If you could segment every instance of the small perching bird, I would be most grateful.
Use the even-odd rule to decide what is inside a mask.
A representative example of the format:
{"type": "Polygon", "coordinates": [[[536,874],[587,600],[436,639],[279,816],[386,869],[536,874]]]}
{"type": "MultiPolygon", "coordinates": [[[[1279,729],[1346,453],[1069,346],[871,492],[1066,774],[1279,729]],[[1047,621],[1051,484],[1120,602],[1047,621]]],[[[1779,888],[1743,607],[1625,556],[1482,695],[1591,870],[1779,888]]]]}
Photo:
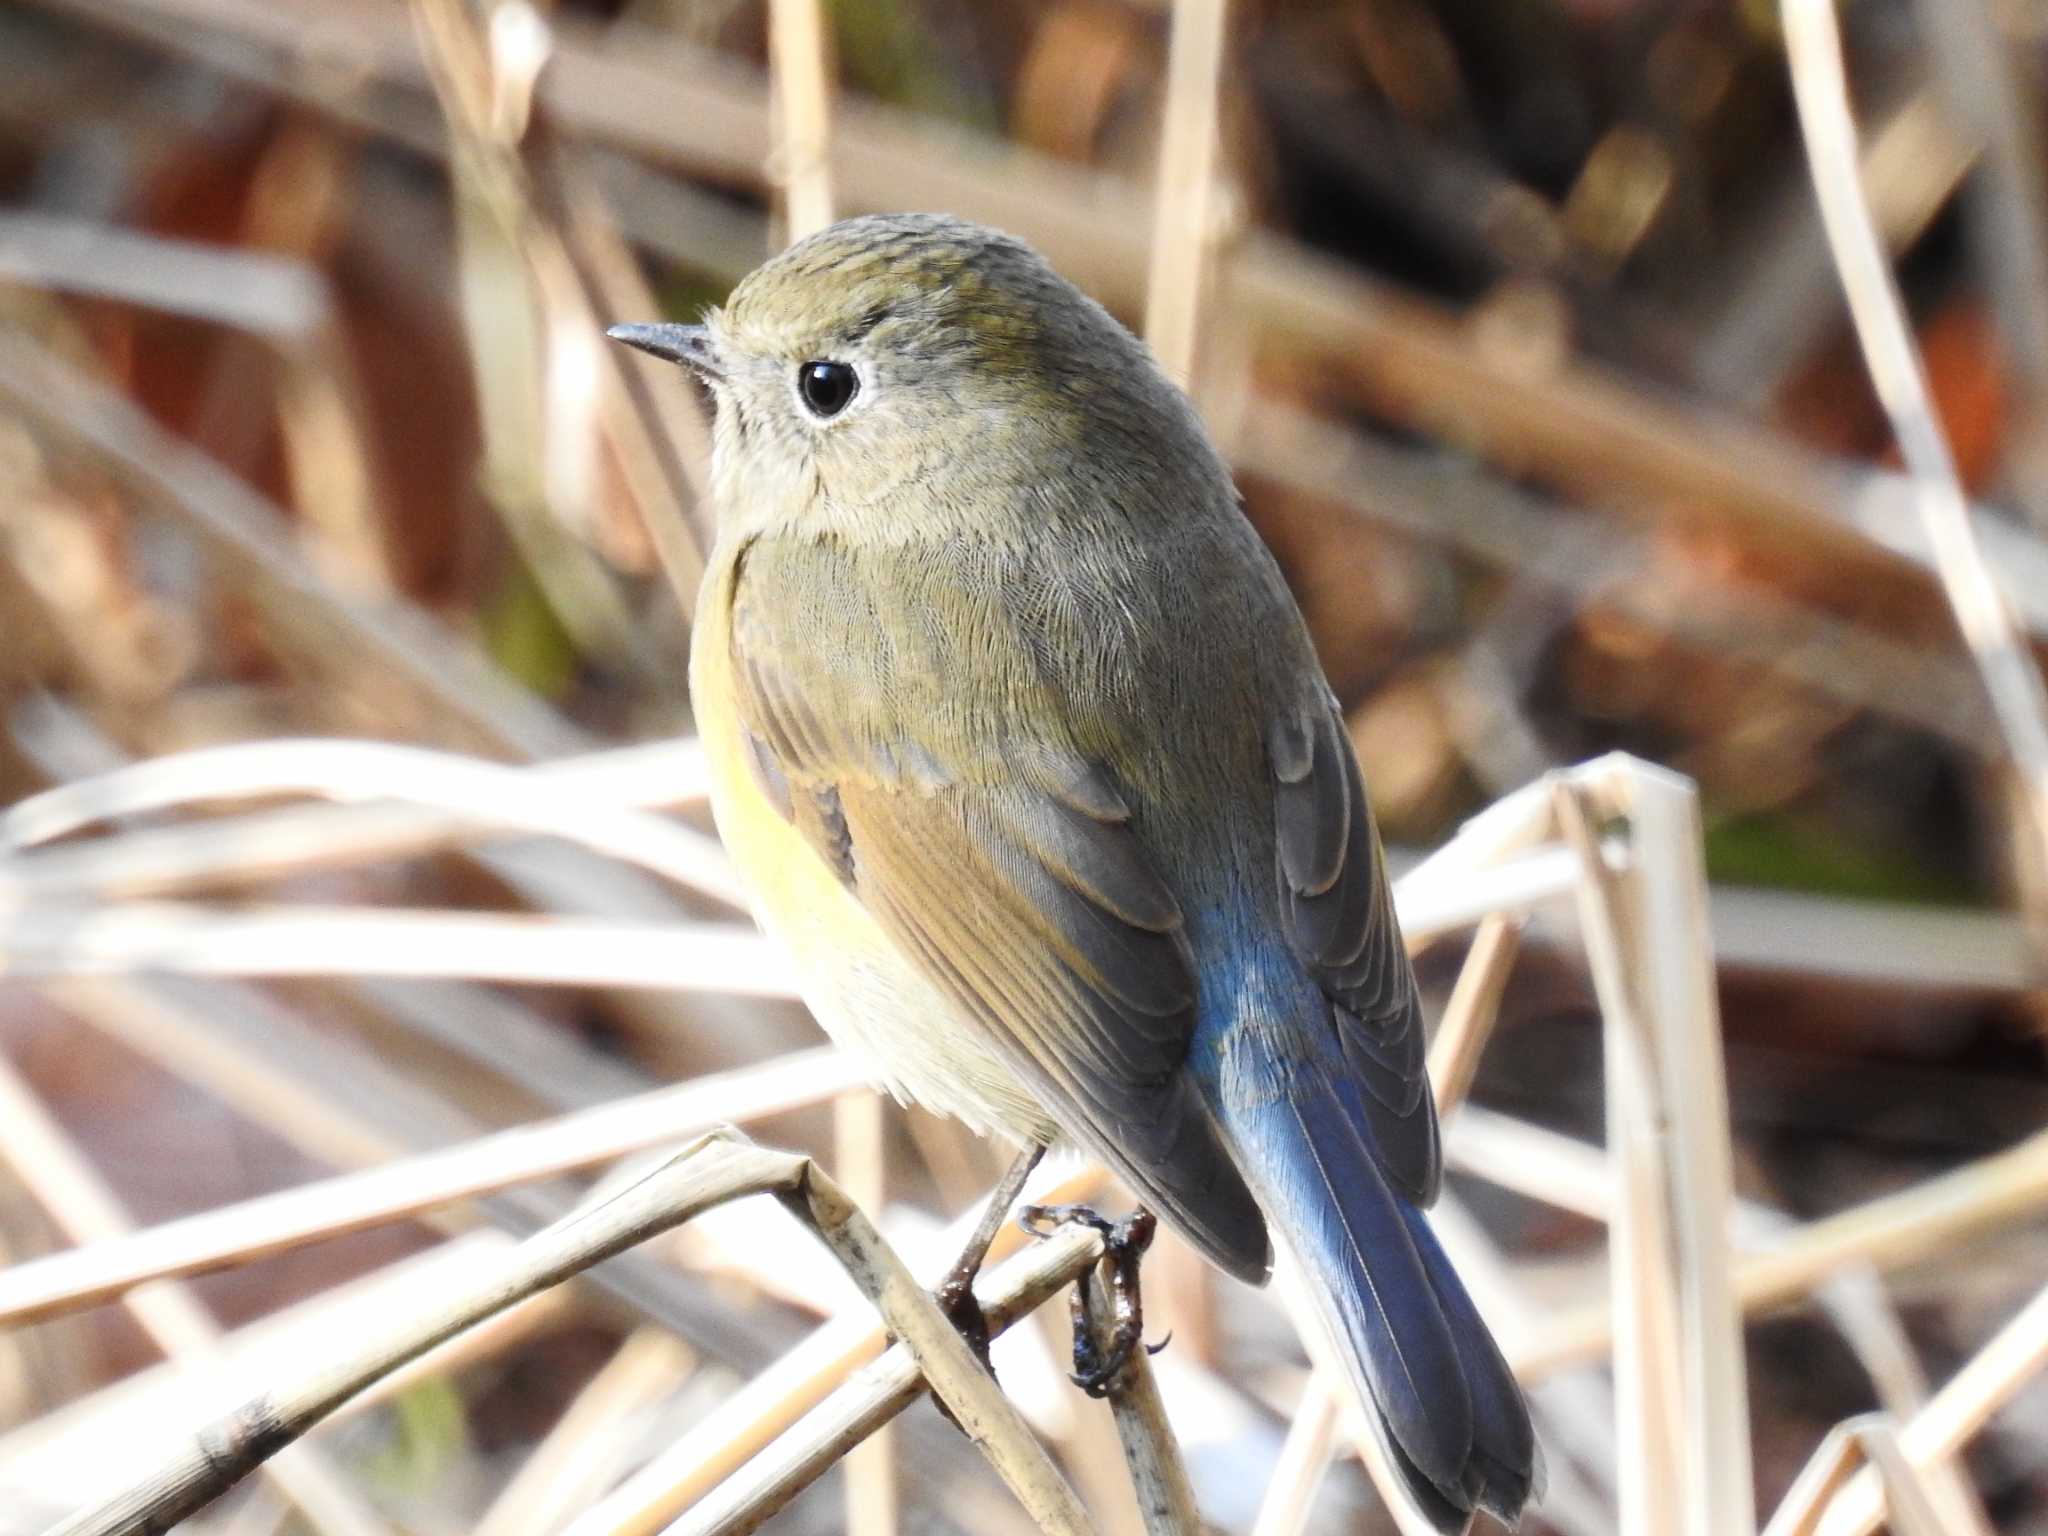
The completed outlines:
{"type": "Polygon", "coordinates": [[[1541,1475],[1519,1388],[1421,1213],[1437,1194],[1441,1161],[1418,1002],[1355,753],[1296,606],[1191,407],[1134,337],[1018,240],[950,217],[903,215],[853,218],[806,239],[752,273],[702,326],[619,326],[611,334],[700,374],[717,400],[713,484],[719,527],[695,622],[691,678],[719,828],[765,926],[792,950],[806,1000],[833,1037],[866,1053],[897,1094],[1038,1148],[1066,1137],[1099,1156],[1221,1268],[1257,1284],[1270,1272],[1269,1223],[1291,1245],[1407,1489],[1441,1530],[1460,1530],[1477,1508],[1514,1521],[1541,1475]]]}

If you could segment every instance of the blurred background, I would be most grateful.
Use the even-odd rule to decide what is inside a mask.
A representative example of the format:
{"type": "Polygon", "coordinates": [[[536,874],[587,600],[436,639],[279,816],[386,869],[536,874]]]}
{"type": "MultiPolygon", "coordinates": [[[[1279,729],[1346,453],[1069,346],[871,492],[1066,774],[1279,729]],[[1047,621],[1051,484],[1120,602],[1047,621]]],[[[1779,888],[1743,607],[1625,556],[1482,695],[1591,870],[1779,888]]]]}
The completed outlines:
{"type": "MultiPolygon", "coordinates": [[[[1701,792],[1739,1196],[1790,1221],[1842,1211],[2024,1143],[2048,1111],[2048,863],[1986,694],[1927,559],[1913,492],[1857,348],[1802,149],[1776,6],[1760,0],[1268,0],[1231,8],[1217,106],[1216,190],[1187,240],[1204,264],[1187,377],[1310,621],[1399,865],[1543,772],[1619,748],[1690,775],[1701,792]]],[[[522,0],[16,0],[0,9],[0,805],[167,753],[276,738],[366,738],[526,763],[688,735],[687,614],[706,538],[704,405],[681,376],[601,342],[607,322],[695,315],[780,243],[809,165],[778,141],[767,9],[757,0],[528,5],[522,0]]],[[[0,1262],[179,1217],[821,1043],[751,949],[733,949],[736,980],[678,991],[631,972],[634,924],[736,920],[732,908],[569,844],[286,815],[305,802],[203,775],[92,839],[58,844],[0,906],[0,1262]],[[548,971],[581,925],[620,941],[571,975],[548,971]]],[[[787,1278],[823,1256],[758,1241],[662,1244],[313,1437],[339,1503],[315,1515],[259,1482],[203,1519],[213,1531],[553,1532],[803,1336],[839,1294],[787,1278]]],[[[1993,568],[2029,638],[2048,636],[2048,164],[2038,135],[2048,11],[2025,0],[1856,0],[1841,7],[1865,182],[1993,568]]],[[[1172,18],[1164,0],[823,0],[832,81],[827,160],[837,209],[940,208],[1013,229],[1136,327],[1144,318],[1172,18]]],[[[179,1421],[145,1323],[105,1306],[0,1333],[0,1529],[25,1531],[102,1490],[123,1410],[179,1421]]],[[[1281,1315],[1163,1244],[1152,1262],[1177,1338],[1162,1360],[1207,1518],[1249,1531],[1306,1375],[1281,1315]]],[[[1602,1131],[1599,1013],[1569,921],[1531,928],[1473,1090],[1474,1110],[1593,1143],[1602,1131]]],[[[2048,1280],[2048,1228],[2033,1197],[1885,1277],[1894,1381],[1940,1383],[2048,1280]]],[[[841,1104],[754,1120],[751,1135],[818,1152],[902,1231],[929,1231],[989,1186],[1005,1154],[918,1113],[841,1104]]],[[[1812,1300],[1752,1316],[1746,1334],[1759,1509],[1772,1509],[1829,1427],[1881,1400],[1871,1354],[1812,1300]]],[[[576,1195],[560,1180],[259,1259],[191,1283],[204,1317],[229,1331],[432,1252],[455,1229],[532,1230],[576,1195]]],[[[828,1475],[774,1530],[1021,1531],[1024,1521],[961,1438],[921,1404],[900,1426],[881,1519],[828,1475]]],[[[1539,1319],[1597,1301],[1607,1273],[1598,1223],[1461,1176],[1453,1184],[1539,1319]]],[[[1528,1529],[1612,1530],[1612,1402],[1595,1356],[1552,1361],[1540,1399],[1558,1494],[1528,1529]]],[[[2034,1390],[1991,1423],[1947,1494],[1957,1530],[2048,1531],[2048,1392],[2034,1390]]],[[[1014,1351],[1013,1381],[1109,1531],[1136,1529],[1096,1408],[1060,1387],[1058,1335],[1014,1351]]],[[[681,753],[558,794],[664,807],[707,830],[681,753]]],[[[1356,1462],[1342,1460],[1306,1517],[1312,1531],[1392,1529],[1356,1462]]],[[[338,757],[254,785],[364,796],[405,767],[338,757]]],[[[1458,973],[1462,939],[1418,956],[1439,1002],[1458,973]]]]}

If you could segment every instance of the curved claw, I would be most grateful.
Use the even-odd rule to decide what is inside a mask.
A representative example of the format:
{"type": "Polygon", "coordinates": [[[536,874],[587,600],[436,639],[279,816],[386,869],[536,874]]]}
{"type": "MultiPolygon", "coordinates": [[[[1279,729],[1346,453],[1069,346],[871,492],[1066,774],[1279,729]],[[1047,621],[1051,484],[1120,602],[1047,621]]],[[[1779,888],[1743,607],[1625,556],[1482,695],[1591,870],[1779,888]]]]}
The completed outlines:
{"type": "Polygon", "coordinates": [[[1139,1347],[1154,1355],[1169,1342],[1172,1334],[1155,1345],[1143,1346],[1142,1297],[1140,1287],[1140,1261],[1156,1232],[1156,1217],[1142,1206],[1114,1223],[1086,1205],[1026,1206],[1017,1213],[1020,1225],[1035,1238],[1047,1238],[1063,1224],[1080,1224],[1098,1232],[1104,1237],[1104,1256],[1109,1262],[1109,1280],[1114,1328],[1107,1348],[1098,1348],[1088,1319],[1090,1288],[1096,1280],[1092,1269],[1077,1281],[1072,1299],[1074,1384],[1090,1396],[1100,1399],[1113,1392],[1117,1380],[1139,1347]]]}

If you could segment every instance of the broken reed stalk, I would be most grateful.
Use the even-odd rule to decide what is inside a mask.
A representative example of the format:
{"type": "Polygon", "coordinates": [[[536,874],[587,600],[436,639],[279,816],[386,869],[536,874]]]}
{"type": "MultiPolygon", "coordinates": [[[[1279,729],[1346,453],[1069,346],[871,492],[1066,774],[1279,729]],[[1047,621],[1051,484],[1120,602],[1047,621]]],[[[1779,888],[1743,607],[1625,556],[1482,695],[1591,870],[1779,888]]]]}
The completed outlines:
{"type": "Polygon", "coordinates": [[[1859,1462],[1866,1463],[1883,1485],[1896,1536],[1945,1536],[1947,1529],[1933,1512],[1926,1489],[1900,1449],[1893,1420],[1880,1412],[1835,1425],[1804,1467],[1763,1532],[1763,1536],[1813,1536],[1840,1491],[1857,1472],[1859,1462]]]}
{"type": "MultiPolygon", "coordinates": [[[[1954,1455],[2007,1403],[2048,1365],[2048,1288],[2041,1291],[1929,1400],[1925,1407],[1897,1431],[1904,1460],[1917,1469],[1954,1455]]],[[[1884,1485],[1876,1469],[1868,1469],[1851,1480],[1829,1506],[1817,1529],[1819,1536],[1870,1536],[1887,1514],[1884,1485]]]]}
{"type": "MultiPolygon", "coordinates": [[[[202,1371],[153,1364],[0,1436],[0,1486],[10,1495],[24,1491],[53,1510],[81,1508],[174,1453],[184,1425],[208,1422],[228,1412],[271,1380],[315,1368],[336,1338],[359,1338],[389,1315],[465,1279],[512,1250],[516,1240],[496,1228],[480,1228],[268,1314],[222,1336],[218,1359],[202,1371]]],[[[343,1404],[327,1423],[338,1423],[390,1402],[428,1380],[446,1380],[477,1363],[499,1357],[538,1334],[556,1329],[575,1318],[579,1303],[569,1287],[537,1294],[418,1357],[343,1404]]]]}
{"type": "Polygon", "coordinates": [[[1863,188],[1834,0],[1787,0],[1781,12],[1794,95],[1822,217],[1871,378],[1888,415],[1913,482],[1935,567],[1959,627],[1979,667],[2025,790],[2040,852],[2033,861],[2036,920],[2048,925],[2048,911],[2039,910],[2040,893],[2048,888],[2048,691],[1978,541],[1971,511],[1946,435],[1935,413],[1925,371],[1863,188]]]}
{"type": "Polygon", "coordinates": [[[1617,1196],[1610,1227],[1621,1516],[1627,1530],[1705,1536],[1748,1536],[1755,1526],[1741,1320],[1731,1271],[1732,1154],[1696,792],[1688,780],[1618,754],[1557,779],[1555,805],[1560,827],[1585,864],[1580,897],[1583,936],[1604,1025],[1608,1143],[1617,1196]],[[1629,856],[1617,873],[1599,849],[1602,823],[1612,817],[1625,824],[1629,856]]]}
{"type": "Polygon", "coordinates": [[[629,1185],[537,1233],[463,1289],[382,1326],[347,1358],[270,1389],[194,1435],[181,1453],[145,1478],[58,1526],[49,1536],[129,1536],[160,1529],[198,1510],[363,1388],[431,1347],[506,1308],[713,1206],[753,1194],[771,1194],[818,1235],[915,1356],[926,1379],[1043,1530],[1082,1536],[1091,1528],[1076,1496],[989,1375],[869,1221],[808,1158],[758,1147],[726,1134],[701,1138],[629,1185]]]}

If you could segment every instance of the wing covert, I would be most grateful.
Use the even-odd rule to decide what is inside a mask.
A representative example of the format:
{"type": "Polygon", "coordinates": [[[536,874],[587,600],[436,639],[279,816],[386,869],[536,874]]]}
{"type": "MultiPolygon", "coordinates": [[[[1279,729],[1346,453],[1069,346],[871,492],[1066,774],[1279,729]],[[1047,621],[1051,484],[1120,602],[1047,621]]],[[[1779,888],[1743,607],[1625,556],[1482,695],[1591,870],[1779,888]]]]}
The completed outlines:
{"type": "Polygon", "coordinates": [[[1345,1057],[1359,1083],[1359,1105],[1384,1167],[1397,1189],[1422,1206],[1434,1202],[1441,1176],[1438,1130],[1426,1070],[1424,1025],[1413,972],[1400,936],[1380,842],[1353,749],[1333,700],[1324,699],[1277,720],[1269,731],[1282,915],[1291,943],[1328,998],[1345,1057]]]}
{"type": "MultiPolygon", "coordinates": [[[[1060,740],[1001,741],[1001,772],[968,748],[881,734],[876,692],[901,685],[875,631],[864,654],[844,632],[828,637],[794,622],[783,591],[751,593],[736,582],[730,639],[737,704],[768,796],[903,950],[985,1035],[1061,1122],[1231,1273],[1262,1281],[1271,1259],[1262,1216],[1218,1136],[1198,1091],[1183,1069],[1194,1027],[1195,979],[1178,904],[1132,831],[1130,806],[1110,773],[1060,740]]],[[[896,708],[891,721],[924,716],[896,708]]]]}

